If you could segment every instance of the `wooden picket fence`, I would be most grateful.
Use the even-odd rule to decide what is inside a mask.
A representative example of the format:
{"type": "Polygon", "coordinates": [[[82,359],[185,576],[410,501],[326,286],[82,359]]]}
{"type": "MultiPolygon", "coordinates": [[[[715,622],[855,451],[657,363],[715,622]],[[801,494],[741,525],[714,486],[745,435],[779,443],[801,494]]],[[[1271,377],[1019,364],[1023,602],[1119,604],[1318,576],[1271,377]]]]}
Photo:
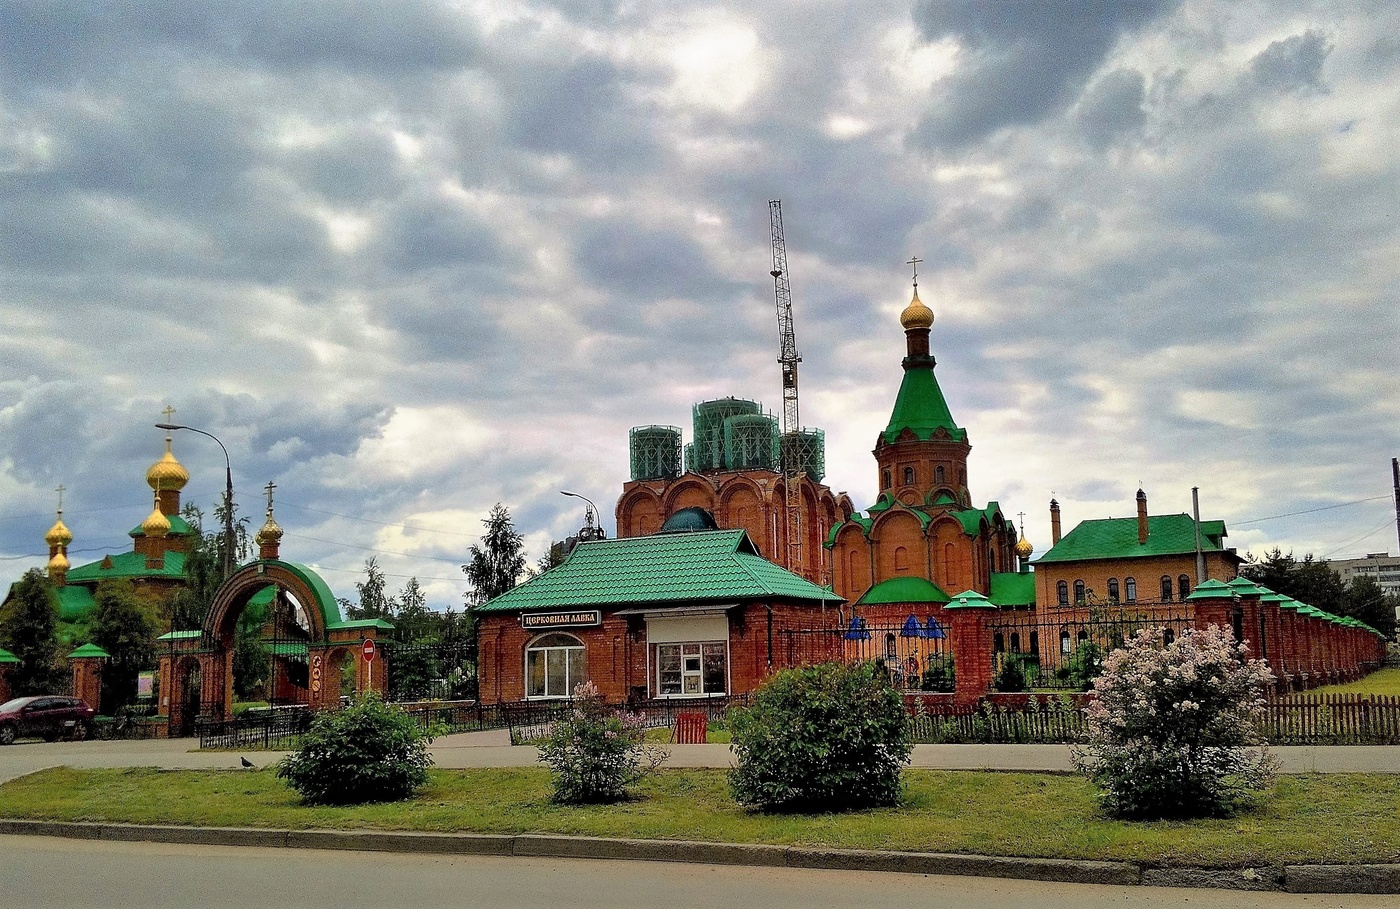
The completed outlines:
{"type": "Polygon", "coordinates": [[[1302,745],[1354,744],[1383,745],[1400,744],[1400,696],[1328,694],[1303,694],[1284,695],[1270,701],[1260,725],[1262,734],[1267,741],[1277,744],[1302,745]]]}

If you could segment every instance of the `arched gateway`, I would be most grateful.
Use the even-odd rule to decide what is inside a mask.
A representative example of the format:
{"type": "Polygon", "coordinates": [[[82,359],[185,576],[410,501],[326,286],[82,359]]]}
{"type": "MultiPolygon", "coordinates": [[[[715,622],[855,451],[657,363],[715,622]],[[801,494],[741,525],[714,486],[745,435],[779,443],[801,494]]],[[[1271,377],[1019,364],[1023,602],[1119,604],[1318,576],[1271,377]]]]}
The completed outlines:
{"type": "Polygon", "coordinates": [[[223,720],[232,718],[235,644],[240,619],[252,608],[259,610],[259,635],[272,663],[266,686],[268,700],[275,705],[305,705],[314,710],[338,707],[342,684],[342,666],[354,673],[354,690],[386,692],[389,668],[380,649],[372,666],[360,657],[365,640],[378,640],[394,627],[383,619],[345,621],[341,616],[337,602],[326,582],[310,567],[279,559],[281,529],[273,519],[270,494],[266,522],[258,534],[259,558],[234,572],[217,591],[200,630],[175,631],[160,637],[164,648],[159,657],[161,708],[169,716],[171,735],[192,734],[196,719],[223,720]]]}

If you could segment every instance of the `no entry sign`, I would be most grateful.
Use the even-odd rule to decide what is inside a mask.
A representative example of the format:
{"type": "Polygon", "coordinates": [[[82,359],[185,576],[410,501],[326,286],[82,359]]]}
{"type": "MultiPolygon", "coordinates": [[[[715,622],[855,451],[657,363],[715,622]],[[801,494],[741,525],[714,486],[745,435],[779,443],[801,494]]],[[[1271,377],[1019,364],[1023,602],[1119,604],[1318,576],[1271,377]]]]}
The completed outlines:
{"type": "Polygon", "coordinates": [[[362,656],[365,662],[370,663],[373,661],[376,655],[376,646],[373,640],[367,639],[363,641],[362,650],[362,656]]]}

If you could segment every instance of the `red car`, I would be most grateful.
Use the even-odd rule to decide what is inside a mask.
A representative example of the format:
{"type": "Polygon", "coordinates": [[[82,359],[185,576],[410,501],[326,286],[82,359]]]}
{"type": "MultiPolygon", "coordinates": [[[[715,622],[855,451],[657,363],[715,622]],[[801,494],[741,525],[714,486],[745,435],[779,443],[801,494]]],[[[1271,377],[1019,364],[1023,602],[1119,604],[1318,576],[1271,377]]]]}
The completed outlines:
{"type": "Polygon", "coordinates": [[[83,738],[91,732],[96,711],[82,699],[64,696],[31,696],[16,698],[0,705],[0,745],[9,745],[21,737],[41,737],[47,741],[54,741],[62,737],[83,738]]]}

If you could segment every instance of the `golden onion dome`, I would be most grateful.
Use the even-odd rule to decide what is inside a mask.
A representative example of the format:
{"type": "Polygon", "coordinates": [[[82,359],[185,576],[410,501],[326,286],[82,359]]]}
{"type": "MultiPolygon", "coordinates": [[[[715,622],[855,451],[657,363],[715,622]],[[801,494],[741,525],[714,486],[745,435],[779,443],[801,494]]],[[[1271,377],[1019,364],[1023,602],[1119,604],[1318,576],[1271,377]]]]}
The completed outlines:
{"type": "Polygon", "coordinates": [[[1034,548],[1030,541],[1023,536],[1016,545],[1015,550],[1017,556],[1023,560],[1029,557],[1033,553],[1034,548]]]}
{"type": "Polygon", "coordinates": [[[284,531],[276,522],[271,512],[269,511],[265,522],[255,536],[255,542],[260,546],[265,544],[279,542],[283,536],[284,531]]]}
{"type": "Polygon", "coordinates": [[[921,302],[915,287],[911,301],[901,314],[900,319],[902,325],[905,330],[920,329],[929,329],[934,321],[934,315],[931,309],[921,302]]]}
{"type": "Polygon", "coordinates": [[[148,470],[146,477],[148,483],[154,490],[181,490],[187,483],[190,477],[188,471],[175,458],[171,449],[172,439],[167,435],[166,442],[166,449],[163,457],[152,465],[148,470]]]}
{"type": "Polygon", "coordinates": [[[171,524],[167,517],[161,512],[158,503],[151,513],[141,525],[142,530],[147,537],[164,538],[171,530],[171,524]]]}
{"type": "Polygon", "coordinates": [[[56,553],[49,561],[47,565],[48,572],[51,574],[61,572],[65,572],[69,569],[70,563],[64,554],[61,551],[56,553]]]}
{"type": "Polygon", "coordinates": [[[55,523],[47,532],[44,538],[46,543],[51,546],[56,546],[60,547],[69,545],[73,540],[73,535],[63,522],[61,518],[61,512],[59,512],[59,516],[55,523]]]}

